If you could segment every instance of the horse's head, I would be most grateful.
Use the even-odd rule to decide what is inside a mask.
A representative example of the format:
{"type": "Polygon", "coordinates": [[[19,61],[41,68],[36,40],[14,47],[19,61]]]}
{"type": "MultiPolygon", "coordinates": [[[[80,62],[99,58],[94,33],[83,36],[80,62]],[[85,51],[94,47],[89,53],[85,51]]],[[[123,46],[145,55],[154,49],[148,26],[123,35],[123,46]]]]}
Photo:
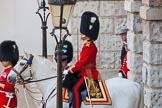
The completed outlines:
{"type": "Polygon", "coordinates": [[[27,82],[26,81],[30,80],[31,78],[32,80],[31,66],[33,58],[33,55],[29,55],[31,56],[27,59],[25,58],[23,58],[20,60],[19,61],[11,70],[8,76],[8,79],[9,83],[15,84],[16,82],[23,83],[23,84],[27,82]]]}

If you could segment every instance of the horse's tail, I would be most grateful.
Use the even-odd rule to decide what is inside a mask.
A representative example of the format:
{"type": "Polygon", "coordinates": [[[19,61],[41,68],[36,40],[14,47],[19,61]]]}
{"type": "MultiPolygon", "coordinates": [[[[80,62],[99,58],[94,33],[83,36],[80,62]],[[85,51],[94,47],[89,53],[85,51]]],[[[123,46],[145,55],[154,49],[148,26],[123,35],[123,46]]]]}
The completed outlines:
{"type": "Polygon", "coordinates": [[[144,108],[144,99],[143,88],[141,86],[140,91],[140,99],[139,104],[139,108],[144,108]]]}
{"type": "Polygon", "coordinates": [[[142,86],[138,84],[137,87],[137,88],[139,91],[138,100],[137,98],[138,103],[137,101],[136,106],[135,108],[144,108],[144,99],[143,90],[142,86]]]}

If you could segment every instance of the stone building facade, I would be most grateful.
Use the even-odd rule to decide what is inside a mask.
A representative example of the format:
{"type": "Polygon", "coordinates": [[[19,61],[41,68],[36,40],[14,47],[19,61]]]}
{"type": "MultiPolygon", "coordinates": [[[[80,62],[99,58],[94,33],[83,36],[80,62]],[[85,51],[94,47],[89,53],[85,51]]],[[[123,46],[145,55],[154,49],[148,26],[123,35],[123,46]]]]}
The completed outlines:
{"type": "Polygon", "coordinates": [[[162,83],[161,79],[162,79],[161,75],[162,67],[162,37],[162,23],[161,25],[162,19],[162,0],[125,0],[125,10],[128,11],[127,17],[127,27],[129,28],[128,37],[128,45],[130,49],[130,51],[128,54],[128,65],[130,69],[129,79],[133,80],[140,83],[143,87],[144,92],[144,108],[161,108],[162,106],[162,100],[161,96],[162,86],[161,82],[162,83]]]}
{"type": "Polygon", "coordinates": [[[161,98],[162,90],[162,0],[142,0],[143,7],[142,5],[140,8],[140,16],[142,19],[142,23],[143,29],[142,27],[143,33],[143,60],[142,77],[144,85],[144,95],[145,101],[144,99],[145,107],[146,108],[161,108],[162,106],[162,96],[161,98]]]}
{"type": "Polygon", "coordinates": [[[98,49],[97,62],[97,66],[101,73],[109,73],[110,71],[114,71],[116,74],[117,75],[120,65],[120,53],[122,45],[122,43],[120,37],[121,36],[116,35],[116,34],[118,30],[121,26],[126,25],[126,16],[127,12],[124,9],[124,1],[122,0],[114,1],[116,0],[103,0],[99,1],[95,0],[81,0],[77,2],[75,6],[73,15],[71,19],[70,28],[72,35],[73,36],[66,38],[70,40],[71,40],[74,45],[74,60],[72,61],[76,61],[77,58],[78,60],[79,53],[81,50],[82,41],[80,38],[79,28],[80,22],[80,18],[83,12],[86,11],[90,11],[94,12],[99,16],[100,22],[100,31],[99,36],[97,41],[95,41],[96,44],[98,49]]]}
{"type": "Polygon", "coordinates": [[[128,74],[129,79],[130,79],[142,84],[142,71],[143,55],[143,49],[142,44],[143,40],[142,31],[142,19],[140,18],[139,11],[140,7],[142,4],[143,3],[139,0],[125,0],[125,2],[124,7],[127,12],[127,26],[129,30],[127,35],[128,41],[128,46],[130,51],[129,51],[127,55],[128,55],[128,66],[130,70],[129,75],[128,74]]]}
{"type": "MultiPolygon", "coordinates": [[[[81,51],[81,46],[82,42],[80,39],[79,29],[80,17],[84,11],[93,11],[99,16],[101,25],[99,37],[97,41],[95,42],[98,48],[97,65],[101,73],[108,73],[114,71],[117,75],[120,65],[120,57],[121,45],[122,45],[120,37],[116,35],[117,31],[121,26],[125,25],[129,28],[128,37],[128,46],[130,50],[128,53],[128,66],[130,70],[128,78],[139,83],[143,86],[144,96],[144,108],[162,108],[162,59],[162,0],[78,0],[76,5],[70,22],[69,29],[71,32],[72,36],[67,38],[67,39],[72,41],[74,48],[74,62],[78,59],[79,53],[77,53],[81,51]]],[[[36,49],[40,49],[41,44],[36,45],[33,47],[29,45],[35,44],[35,38],[37,41],[41,41],[40,37],[41,33],[40,26],[40,21],[38,21],[38,16],[32,14],[37,10],[36,6],[30,4],[36,4],[36,1],[32,0],[18,0],[12,1],[2,0],[0,6],[0,12],[9,13],[3,15],[0,18],[1,25],[0,26],[0,30],[2,36],[1,39],[8,39],[8,37],[6,36],[6,31],[10,30],[10,33],[7,35],[12,35],[9,38],[19,41],[19,44],[25,48],[30,48],[32,53],[38,54],[41,52],[36,49]],[[33,28],[31,28],[31,23],[30,25],[26,24],[29,23],[28,19],[34,21],[33,28]],[[31,44],[25,44],[24,37],[28,37],[28,42],[31,42],[31,44]],[[19,5],[24,3],[25,2],[26,6],[25,12],[21,10],[25,7],[25,5],[19,5]],[[25,21],[21,20],[27,17],[27,16],[31,16],[25,21]],[[26,32],[26,30],[32,32],[30,33],[26,32]],[[25,25],[23,28],[21,24],[25,25]]],[[[48,49],[51,50],[50,55],[52,55],[54,47],[53,37],[48,36],[48,49]]],[[[52,23],[49,27],[48,34],[52,28],[52,23]]],[[[48,25],[51,23],[49,20],[48,25]]]]}

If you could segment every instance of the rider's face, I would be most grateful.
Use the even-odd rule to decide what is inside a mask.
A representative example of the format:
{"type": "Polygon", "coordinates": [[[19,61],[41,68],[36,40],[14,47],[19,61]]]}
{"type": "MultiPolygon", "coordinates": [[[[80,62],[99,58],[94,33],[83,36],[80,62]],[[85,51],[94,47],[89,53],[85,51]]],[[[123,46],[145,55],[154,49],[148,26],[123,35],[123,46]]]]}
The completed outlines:
{"type": "Polygon", "coordinates": [[[63,60],[65,61],[62,61],[62,70],[64,70],[68,63],[67,60],[63,60]]]}
{"type": "Polygon", "coordinates": [[[121,34],[121,37],[122,41],[126,41],[127,35],[128,34],[121,34]]]}
{"type": "Polygon", "coordinates": [[[121,34],[121,38],[123,42],[124,47],[125,45],[125,50],[128,51],[129,51],[127,43],[126,39],[127,41],[127,34],[121,34]]]}
{"type": "Polygon", "coordinates": [[[4,61],[1,61],[3,66],[6,67],[12,67],[12,63],[11,62],[7,60],[2,60],[4,61]]]}
{"type": "Polygon", "coordinates": [[[81,34],[81,39],[84,40],[88,40],[90,38],[86,36],[87,35],[81,34]]]}

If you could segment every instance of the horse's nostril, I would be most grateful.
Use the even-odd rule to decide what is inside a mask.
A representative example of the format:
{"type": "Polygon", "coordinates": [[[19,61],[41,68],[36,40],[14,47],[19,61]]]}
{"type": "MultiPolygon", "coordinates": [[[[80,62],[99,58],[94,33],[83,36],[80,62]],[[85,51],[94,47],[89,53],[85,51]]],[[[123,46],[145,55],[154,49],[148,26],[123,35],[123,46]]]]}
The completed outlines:
{"type": "Polygon", "coordinates": [[[12,77],[8,77],[8,82],[12,84],[16,83],[15,82],[12,77]]]}
{"type": "Polygon", "coordinates": [[[11,77],[8,77],[8,81],[11,82],[11,77]]]}

